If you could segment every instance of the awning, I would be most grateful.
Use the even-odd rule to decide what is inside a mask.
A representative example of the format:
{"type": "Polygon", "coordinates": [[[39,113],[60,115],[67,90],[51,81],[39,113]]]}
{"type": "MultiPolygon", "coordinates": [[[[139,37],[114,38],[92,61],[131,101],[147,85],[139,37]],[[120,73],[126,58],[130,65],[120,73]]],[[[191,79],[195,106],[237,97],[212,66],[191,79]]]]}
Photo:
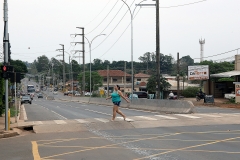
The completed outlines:
{"type": "Polygon", "coordinates": [[[216,74],[211,74],[210,77],[230,77],[240,75],[240,71],[235,70],[233,71],[224,72],[216,74]]]}

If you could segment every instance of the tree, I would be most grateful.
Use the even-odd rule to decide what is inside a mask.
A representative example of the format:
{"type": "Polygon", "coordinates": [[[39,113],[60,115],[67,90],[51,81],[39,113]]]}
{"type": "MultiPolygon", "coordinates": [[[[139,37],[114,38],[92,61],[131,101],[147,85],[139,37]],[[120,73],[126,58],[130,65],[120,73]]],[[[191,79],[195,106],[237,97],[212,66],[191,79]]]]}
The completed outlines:
{"type": "Polygon", "coordinates": [[[38,72],[42,72],[46,71],[44,72],[48,71],[49,67],[49,59],[44,55],[42,56],[41,56],[37,58],[37,62],[36,59],[34,62],[38,71],[38,72]]]}
{"type": "MultiPolygon", "coordinates": [[[[102,78],[98,73],[99,72],[96,72],[92,71],[91,74],[91,88],[92,92],[94,90],[96,90],[103,85],[102,83],[103,79],[102,78]]],[[[85,73],[85,89],[89,91],[90,91],[90,72],[88,71],[86,72],[85,73]]],[[[81,87],[82,85],[82,81],[83,73],[80,73],[78,76],[78,82],[79,80],[81,87]]]]}
{"type": "Polygon", "coordinates": [[[71,64],[72,62],[72,64],[73,79],[75,79],[76,80],[78,76],[78,74],[81,72],[80,67],[80,66],[76,60],[72,60],[71,64]]]}
{"type": "Polygon", "coordinates": [[[28,72],[27,67],[23,61],[19,60],[11,60],[10,62],[11,66],[15,67],[14,68],[14,72],[25,73],[27,73],[28,72]]]}
{"type": "MultiPolygon", "coordinates": [[[[156,89],[157,79],[155,75],[153,75],[148,79],[147,88],[148,92],[151,93],[155,93],[156,91],[156,89]]],[[[160,91],[168,91],[168,90],[171,86],[171,84],[167,82],[166,78],[161,75],[160,76],[160,91]]]]}

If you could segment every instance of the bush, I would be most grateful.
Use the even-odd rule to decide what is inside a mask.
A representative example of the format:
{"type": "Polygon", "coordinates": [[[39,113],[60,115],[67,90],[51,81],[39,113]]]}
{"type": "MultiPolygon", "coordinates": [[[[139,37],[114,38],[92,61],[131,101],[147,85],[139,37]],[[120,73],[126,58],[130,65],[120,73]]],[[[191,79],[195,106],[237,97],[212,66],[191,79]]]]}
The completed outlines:
{"type": "Polygon", "coordinates": [[[100,96],[96,93],[94,93],[93,92],[92,97],[98,97],[100,96]]]}
{"type": "Polygon", "coordinates": [[[184,90],[183,91],[183,96],[188,98],[192,97],[196,97],[196,93],[200,91],[198,90],[201,88],[197,87],[188,87],[184,90]]]}

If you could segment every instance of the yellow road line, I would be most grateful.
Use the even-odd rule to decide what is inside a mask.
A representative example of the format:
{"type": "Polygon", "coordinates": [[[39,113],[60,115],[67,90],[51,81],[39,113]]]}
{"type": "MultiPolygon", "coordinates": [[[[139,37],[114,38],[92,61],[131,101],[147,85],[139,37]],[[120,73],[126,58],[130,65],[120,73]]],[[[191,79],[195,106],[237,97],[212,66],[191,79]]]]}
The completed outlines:
{"type": "Polygon", "coordinates": [[[32,151],[34,159],[35,160],[41,160],[38,150],[38,145],[36,141],[32,141],[31,144],[32,142],[32,151]]]}
{"type": "Polygon", "coordinates": [[[118,145],[130,143],[135,142],[146,140],[154,139],[162,137],[172,136],[182,134],[180,133],[173,133],[175,134],[170,134],[163,136],[159,136],[155,137],[145,138],[137,140],[130,141],[126,142],[117,143],[115,144],[107,145],[99,147],[95,147],[83,150],[80,150],[71,152],[63,153],[59,154],[46,157],[44,157],[44,159],[51,158],[59,156],[66,155],[70,154],[83,152],[93,150],[105,148],[118,145]]]}
{"type": "Polygon", "coordinates": [[[186,150],[187,149],[199,147],[208,145],[213,144],[219,143],[220,142],[224,142],[232,140],[239,139],[240,137],[234,137],[236,138],[231,138],[227,139],[214,141],[215,142],[206,143],[198,145],[191,146],[177,149],[171,150],[161,153],[148,156],[136,159],[133,160],[140,160],[148,158],[156,157],[157,156],[162,155],[173,152],[186,150]]]}

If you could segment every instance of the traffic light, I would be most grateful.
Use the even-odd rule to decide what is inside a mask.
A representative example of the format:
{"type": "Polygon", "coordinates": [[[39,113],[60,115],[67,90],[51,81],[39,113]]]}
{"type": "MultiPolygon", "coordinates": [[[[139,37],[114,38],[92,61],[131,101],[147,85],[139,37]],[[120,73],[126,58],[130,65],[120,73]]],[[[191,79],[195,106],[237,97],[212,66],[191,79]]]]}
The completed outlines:
{"type": "Polygon", "coordinates": [[[7,79],[9,78],[9,72],[13,72],[13,66],[3,65],[2,64],[1,69],[2,73],[1,74],[2,78],[7,79]]]}

